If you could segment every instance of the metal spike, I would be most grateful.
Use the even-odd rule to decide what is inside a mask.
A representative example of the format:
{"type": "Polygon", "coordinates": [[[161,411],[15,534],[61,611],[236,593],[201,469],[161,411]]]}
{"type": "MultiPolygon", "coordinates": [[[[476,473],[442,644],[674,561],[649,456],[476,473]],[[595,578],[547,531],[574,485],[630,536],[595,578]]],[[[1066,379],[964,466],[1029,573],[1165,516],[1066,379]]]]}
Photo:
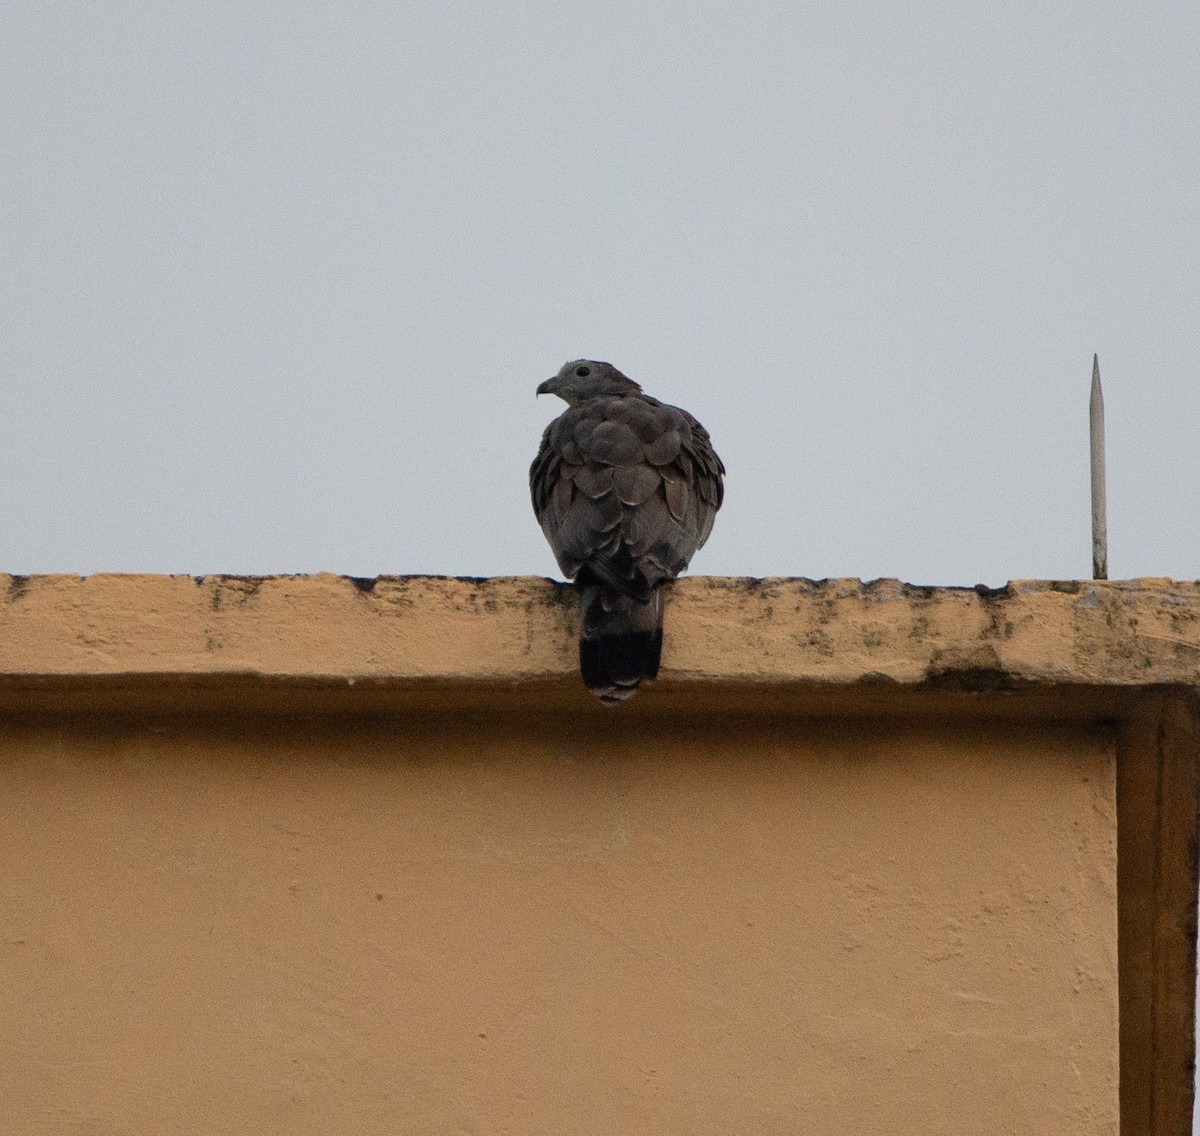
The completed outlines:
{"type": "Polygon", "coordinates": [[[1103,580],[1108,578],[1106,501],[1105,432],[1103,399],[1097,353],[1094,358],[1089,410],[1090,435],[1093,578],[1103,580]]]}

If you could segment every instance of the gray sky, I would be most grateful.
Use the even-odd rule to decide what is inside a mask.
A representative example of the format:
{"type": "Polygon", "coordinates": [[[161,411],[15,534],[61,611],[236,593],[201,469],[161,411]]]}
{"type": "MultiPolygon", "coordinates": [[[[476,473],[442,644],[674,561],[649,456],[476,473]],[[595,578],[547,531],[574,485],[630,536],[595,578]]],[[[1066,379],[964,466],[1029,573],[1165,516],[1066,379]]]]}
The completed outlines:
{"type": "Polygon", "coordinates": [[[1200,476],[1195,455],[1200,408],[1200,13],[1197,3],[710,3],[175,3],[15,0],[0,7],[0,434],[5,470],[0,568],[16,571],[555,573],[528,502],[525,476],[544,424],[562,405],[533,395],[536,384],[577,355],[606,359],[706,423],[729,469],[726,506],[693,570],[712,574],[893,575],[928,584],[1089,575],[1086,410],[1092,351],[1099,351],[1108,407],[1112,575],[1200,576],[1200,476]]]}

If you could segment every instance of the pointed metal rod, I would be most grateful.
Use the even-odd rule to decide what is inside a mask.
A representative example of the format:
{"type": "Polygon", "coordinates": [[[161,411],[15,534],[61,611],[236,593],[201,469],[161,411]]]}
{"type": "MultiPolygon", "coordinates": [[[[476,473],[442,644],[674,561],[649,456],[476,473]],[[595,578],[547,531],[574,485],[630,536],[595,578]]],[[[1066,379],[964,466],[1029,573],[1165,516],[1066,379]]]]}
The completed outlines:
{"type": "Polygon", "coordinates": [[[1104,404],[1098,362],[1098,353],[1094,356],[1089,411],[1090,436],[1093,579],[1108,579],[1105,446],[1104,404]]]}

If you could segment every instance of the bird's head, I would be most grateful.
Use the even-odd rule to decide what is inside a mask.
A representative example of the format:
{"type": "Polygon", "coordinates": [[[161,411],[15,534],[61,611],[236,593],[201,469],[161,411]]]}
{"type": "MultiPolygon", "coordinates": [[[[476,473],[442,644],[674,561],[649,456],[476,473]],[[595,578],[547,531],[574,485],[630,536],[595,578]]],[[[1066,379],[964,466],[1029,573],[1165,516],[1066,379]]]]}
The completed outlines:
{"type": "Polygon", "coordinates": [[[554,394],[573,406],[592,398],[610,395],[634,393],[641,391],[640,385],[629,379],[608,362],[581,359],[565,363],[556,375],[537,386],[537,394],[554,394]]]}

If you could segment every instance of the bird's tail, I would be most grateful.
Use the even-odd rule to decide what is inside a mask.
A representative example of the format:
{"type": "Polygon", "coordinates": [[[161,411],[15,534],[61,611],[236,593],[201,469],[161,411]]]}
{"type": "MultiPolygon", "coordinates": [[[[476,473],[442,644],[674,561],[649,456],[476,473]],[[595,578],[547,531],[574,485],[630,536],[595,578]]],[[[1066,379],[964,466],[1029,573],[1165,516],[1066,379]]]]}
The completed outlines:
{"type": "Polygon", "coordinates": [[[647,600],[639,600],[605,585],[589,584],[582,589],[582,614],[580,644],[580,667],[583,680],[587,687],[605,703],[614,704],[630,697],[643,679],[655,679],[659,669],[663,629],[663,599],[661,589],[653,588],[647,600]]]}

